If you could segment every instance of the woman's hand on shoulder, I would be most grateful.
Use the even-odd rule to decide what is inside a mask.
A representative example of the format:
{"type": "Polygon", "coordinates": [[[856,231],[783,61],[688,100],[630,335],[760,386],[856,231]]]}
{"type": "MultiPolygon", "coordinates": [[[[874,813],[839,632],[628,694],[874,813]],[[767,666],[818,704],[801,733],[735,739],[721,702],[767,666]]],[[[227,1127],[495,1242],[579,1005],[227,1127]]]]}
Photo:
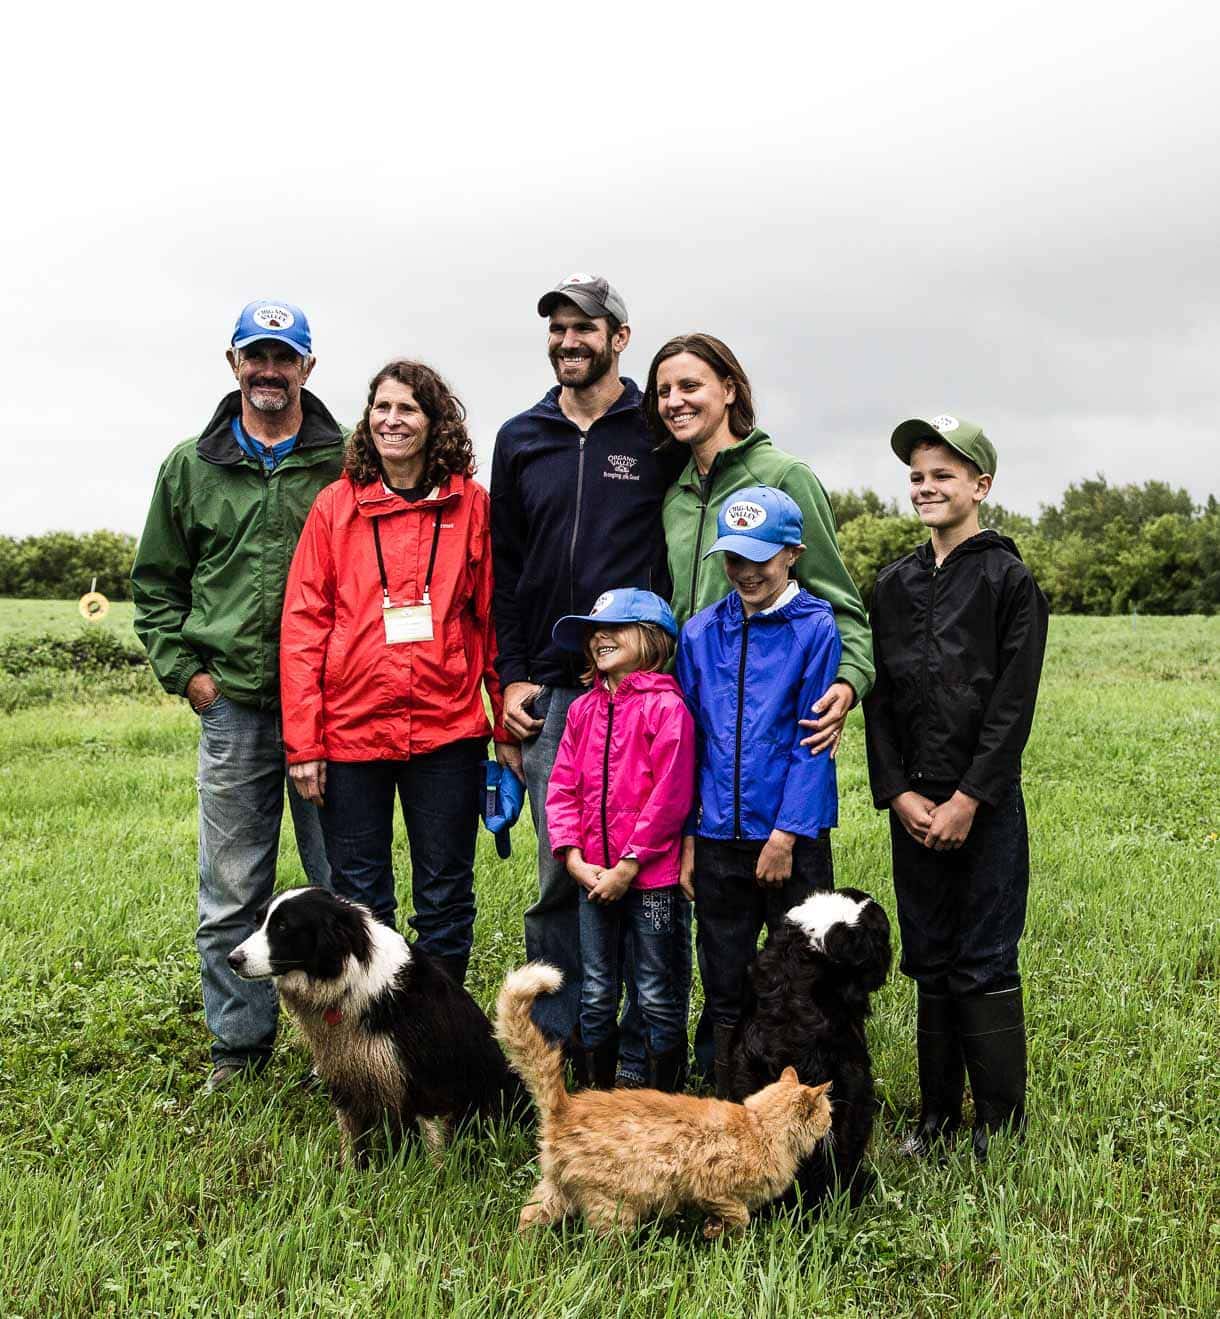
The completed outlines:
{"type": "Polygon", "coordinates": [[[801,727],[812,730],[810,735],[801,740],[801,745],[809,748],[810,754],[815,756],[828,749],[832,760],[836,757],[846,719],[855,701],[855,693],[850,684],[843,680],[835,680],[813,706],[811,712],[815,718],[798,720],[801,727]]]}

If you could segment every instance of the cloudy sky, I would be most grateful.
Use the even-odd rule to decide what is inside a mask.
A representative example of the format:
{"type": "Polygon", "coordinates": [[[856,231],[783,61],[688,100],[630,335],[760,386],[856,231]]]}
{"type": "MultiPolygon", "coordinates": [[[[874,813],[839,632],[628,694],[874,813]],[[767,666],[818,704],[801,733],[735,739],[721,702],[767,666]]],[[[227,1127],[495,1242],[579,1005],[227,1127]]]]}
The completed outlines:
{"type": "Polygon", "coordinates": [[[6,125],[2,344],[0,534],[106,527],[139,532],[159,460],[205,421],[231,382],[222,356],[239,306],[256,296],[291,299],[310,314],[319,362],[312,385],[342,420],[357,417],[368,378],[390,355],[416,355],[439,367],[466,402],[484,465],[501,420],[534,402],[550,384],[536,297],[571,270],[604,271],[625,295],[634,332],[623,369],[642,381],[653,348],[676,332],[704,328],[729,341],[752,376],[761,422],[781,446],[806,458],[826,485],[901,493],[902,474],[886,443],[896,420],[948,411],[983,422],[1000,450],[996,498],[1026,512],[1099,470],[1115,481],[1169,480],[1200,497],[1220,488],[1220,78],[1220,7],[1206,3],[871,4],[834,17],[822,6],[755,4],[551,6],[362,6],[95,6],[82,16],[49,7],[11,20],[1,101],[6,125]]]}

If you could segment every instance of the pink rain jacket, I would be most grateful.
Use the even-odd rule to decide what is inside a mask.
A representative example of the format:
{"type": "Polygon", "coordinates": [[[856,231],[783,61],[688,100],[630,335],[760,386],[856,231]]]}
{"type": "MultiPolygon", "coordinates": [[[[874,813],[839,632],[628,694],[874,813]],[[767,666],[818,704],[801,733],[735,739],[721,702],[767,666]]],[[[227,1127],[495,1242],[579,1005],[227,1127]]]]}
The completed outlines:
{"type": "Polygon", "coordinates": [[[694,797],[696,738],[694,723],[675,679],[668,674],[636,672],[624,677],[612,698],[600,675],[593,689],[572,703],[549,783],[545,807],[551,847],[558,857],[567,847],[578,846],[589,863],[609,868],[629,853],[641,863],[633,888],[658,888],[678,882],[682,829],[694,797]]]}

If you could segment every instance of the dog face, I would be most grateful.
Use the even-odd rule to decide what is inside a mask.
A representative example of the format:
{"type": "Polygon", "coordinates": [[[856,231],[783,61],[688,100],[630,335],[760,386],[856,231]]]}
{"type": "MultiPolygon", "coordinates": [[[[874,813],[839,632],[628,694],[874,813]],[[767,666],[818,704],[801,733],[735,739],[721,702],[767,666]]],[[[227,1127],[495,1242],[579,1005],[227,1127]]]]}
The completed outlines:
{"type": "Polygon", "coordinates": [[[227,955],[228,963],[236,974],[248,980],[278,977],[297,971],[312,980],[334,980],[342,975],[350,957],[360,964],[369,961],[371,942],[368,917],[363,909],[317,886],[292,889],[277,895],[268,906],[257,931],[227,955]]]}
{"type": "Polygon", "coordinates": [[[852,973],[866,990],[878,989],[887,976],[892,955],[889,920],[883,908],[867,894],[857,889],[846,888],[833,891],[816,893],[788,912],[786,920],[804,933],[810,949],[831,963],[852,973]]]}

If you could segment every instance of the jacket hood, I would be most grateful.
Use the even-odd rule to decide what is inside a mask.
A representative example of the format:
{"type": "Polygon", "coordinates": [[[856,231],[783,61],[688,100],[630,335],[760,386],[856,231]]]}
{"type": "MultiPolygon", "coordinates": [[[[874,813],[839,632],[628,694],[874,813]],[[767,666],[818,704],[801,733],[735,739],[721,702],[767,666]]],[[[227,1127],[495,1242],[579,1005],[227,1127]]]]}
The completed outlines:
{"type": "MultiPolygon", "coordinates": [[[[541,400],[526,412],[524,416],[542,420],[554,421],[558,420],[569,426],[575,425],[563,412],[559,404],[560,386],[557,384],[548,391],[541,400]]],[[[625,377],[619,377],[624,388],[621,395],[603,416],[608,416],[639,407],[642,401],[641,391],[634,381],[625,377]]]]}
{"type": "Polygon", "coordinates": [[[425,497],[408,505],[396,494],[387,490],[380,480],[359,485],[352,484],[353,495],[359,513],[366,518],[371,518],[402,511],[406,508],[421,509],[433,508],[460,499],[467,479],[461,474],[449,474],[439,487],[434,487],[425,497]]]}
{"type": "MultiPolygon", "coordinates": [[[[615,700],[637,694],[669,692],[681,698],[682,692],[677,680],[669,673],[636,671],[626,675],[621,681],[615,693],[615,700]]],[[[599,673],[594,679],[593,690],[609,695],[606,679],[599,673]]]]}
{"type": "MultiPolygon", "coordinates": [[[[1019,560],[1023,561],[1015,542],[1010,538],[990,529],[985,529],[955,547],[945,559],[946,564],[956,559],[997,549],[1005,551],[1019,560]]],[[[915,554],[923,565],[930,566],[934,561],[934,552],[930,540],[917,547],[915,554]]]]}
{"type": "MultiPolygon", "coordinates": [[[[747,451],[765,443],[770,445],[771,441],[769,434],[756,426],[744,437],[738,440],[728,448],[715,455],[712,470],[718,466],[730,462],[747,451]]],[[[701,490],[701,477],[695,460],[692,454],[678,479],[678,483],[696,491],[701,490]]]]}
{"type": "MultiPolygon", "coordinates": [[[[245,461],[245,456],[231,434],[231,422],[241,411],[241,390],[234,390],[223,398],[211,418],[200,433],[196,446],[198,454],[208,462],[219,465],[236,465],[245,461]]],[[[307,389],[302,389],[301,398],[303,416],[295,452],[328,447],[343,441],[343,432],[325,405],[307,389]]]]}

